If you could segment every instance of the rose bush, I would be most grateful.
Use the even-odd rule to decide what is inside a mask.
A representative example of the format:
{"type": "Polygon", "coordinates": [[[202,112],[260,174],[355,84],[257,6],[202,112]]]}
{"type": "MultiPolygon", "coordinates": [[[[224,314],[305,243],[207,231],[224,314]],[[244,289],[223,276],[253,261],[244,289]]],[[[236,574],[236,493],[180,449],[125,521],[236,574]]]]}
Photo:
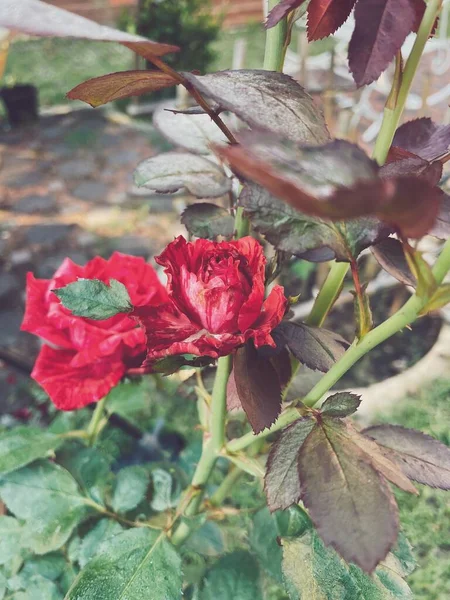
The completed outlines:
{"type": "Polygon", "coordinates": [[[168,278],[167,289],[169,301],[161,306],[139,306],[134,312],[145,329],[147,340],[147,365],[151,365],[156,359],[178,354],[190,354],[215,358],[229,354],[251,338],[256,346],[275,345],[270,332],[279,324],[285,313],[287,302],[281,286],[275,286],[265,300],[265,267],[266,261],[261,244],[251,237],[246,237],[236,241],[216,243],[202,238],[190,244],[180,235],[154,260],[164,268],[168,278]]]}
{"type": "Polygon", "coordinates": [[[78,409],[102,398],[115,386],[129,369],[140,366],[145,356],[145,335],[134,319],[125,314],[119,314],[106,320],[100,321],[75,316],[63,306],[52,290],[62,287],[80,278],[97,279],[107,284],[112,276],[125,285],[132,301],[135,306],[159,304],[167,300],[167,295],[153,268],[141,258],[126,255],[115,252],[108,261],[98,256],[83,266],[79,266],[69,259],[65,260],[51,279],[37,279],[29,272],[27,279],[27,295],[26,308],[22,329],[38,336],[47,342],[41,349],[31,376],[45,389],[57,408],[64,410],[78,409]]]}

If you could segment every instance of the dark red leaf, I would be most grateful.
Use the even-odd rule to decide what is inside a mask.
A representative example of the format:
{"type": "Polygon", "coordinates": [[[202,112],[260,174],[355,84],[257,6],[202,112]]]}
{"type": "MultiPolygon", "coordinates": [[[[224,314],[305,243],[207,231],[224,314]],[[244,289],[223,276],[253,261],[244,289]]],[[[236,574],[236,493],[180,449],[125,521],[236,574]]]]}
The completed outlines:
{"type": "Polygon", "coordinates": [[[310,326],[303,323],[297,323],[284,321],[277,327],[276,332],[280,332],[283,337],[285,343],[293,355],[302,363],[311,369],[327,372],[343,355],[349,346],[348,342],[338,334],[332,332],[326,329],[310,326]]]}
{"type": "Polygon", "coordinates": [[[269,13],[265,23],[266,28],[271,28],[275,26],[279,22],[290,12],[301,6],[306,0],[280,0],[279,4],[274,7],[269,13]]]}
{"type": "Polygon", "coordinates": [[[417,155],[404,149],[397,146],[391,146],[385,164],[387,164],[398,161],[408,158],[418,158],[417,155]]]}
{"type": "Polygon", "coordinates": [[[77,38],[101,41],[112,41],[120,43],[142,56],[149,59],[180,50],[177,46],[152,41],[142,37],[134,35],[101,25],[83,17],[60,8],[38,0],[2,0],[0,7],[0,26],[32,35],[44,37],[77,38]]]}
{"type": "Polygon", "coordinates": [[[450,449],[439,441],[419,431],[392,425],[372,426],[361,432],[373,439],[387,450],[387,456],[399,465],[407,477],[420,483],[433,487],[450,490],[450,449]]]}
{"type": "Polygon", "coordinates": [[[450,195],[443,193],[440,206],[439,212],[435,223],[433,227],[429,233],[434,236],[440,239],[444,240],[450,238],[450,195]]]}
{"type": "Polygon", "coordinates": [[[232,411],[230,410],[235,410],[242,409],[242,405],[237,391],[236,383],[234,374],[234,370],[233,368],[228,378],[227,387],[227,410],[232,411]]]}
{"type": "Polygon", "coordinates": [[[94,108],[115,100],[140,95],[176,85],[177,81],[172,77],[160,71],[134,70],[136,71],[127,71],[109,74],[91,79],[80,84],[67,93],[68,98],[74,100],[80,100],[89,104],[94,108]]]}
{"type": "Polygon", "coordinates": [[[278,375],[270,360],[258,354],[252,343],[247,343],[246,345],[238,349],[234,356],[233,365],[236,388],[242,406],[255,433],[259,432],[273,424],[281,410],[281,388],[278,375]]]}
{"type": "Polygon", "coordinates": [[[347,562],[353,562],[366,571],[372,572],[380,561],[384,559],[395,542],[399,528],[397,507],[391,491],[384,477],[375,469],[369,456],[343,434],[344,424],[336,420],[327,420],[313,429],[302,445],[298,457],[298,465],[302,499],[320,535],[326,544],[334,547],[347,562]]]}
{"type": "Polygon", "coordinates": [[[290,381],[292,374],[291,362],[289,354],[285,347],[279,352],[275,353],[270,359],[271,363],[277,373],[279,380],[282,391],[290,381]]]}
{"type": "Polygon", "coordinates": [[[417,283],[416,277],[413,274],[406,259],[401,242],[397,239],[392,238],[388,238],[370,248],[377,261],[383,269],[403,284],[415,287],[417,283]]]}
{"type": "Polygon", "coordinates": [[[393,177],[382,179],[378,177],[378,168],[357,146],[338,140],[323,146],[301,147],[270,133],[250,132],[240,136],[241,145],[216,148],[217,153],[231,165],[237,173],[257,183],[301,212],[321,218],[337,221],[372,215],[397,228],[407,237],[418,238],[426,234],[432,227],[438,214],[442,192],[425,180],[410,176],[393,177]]]}
{"type": "Polygon", "coordinates": [[[403,159],[383,165],[380,170],[380,177],[386,179],[401,176],[412,176],[419,177],[433,186],[438,184],[442,176],[443,166],[437,162],[430,162],[419,157],[416,156],[403,159]]]}
{"type": "Polygon", "coordinates": [[[328,36],[334,33],[348,18],[357,0],[312,0],[308,8],[308,15],[307,32],[309,41],[317,40],[328,36]]]}
{"type": "Polygon", "coordinates": [[[268,459],[264,486],[267,498],[268,505],[271,511],[283,510],[294,504],[298,503],[301,495],[297,464],[298,453],[305,440],[317,423],[310,417],[306,416],[296,421],[283,430],[279,438],[272,446],[268,459]]]}
{"type": "Polygon", "coordinates": [[[393,141],[393,145],[408,151],[428,161],[432,161],[447,151],[450,146],[450,125],[439,125],[435,123],[429,118],[419,118],[405,123],[397,130],[393,141]]]}
{"type": "Polygon", "coordinates": [[[402,45],[407,35],[412,31],[416,17],[409,0],[358,0],[355,10],[355,28],[349,46],[349,66],[358,87],[369,84],[376,80],[392,61],[402,45]]]}

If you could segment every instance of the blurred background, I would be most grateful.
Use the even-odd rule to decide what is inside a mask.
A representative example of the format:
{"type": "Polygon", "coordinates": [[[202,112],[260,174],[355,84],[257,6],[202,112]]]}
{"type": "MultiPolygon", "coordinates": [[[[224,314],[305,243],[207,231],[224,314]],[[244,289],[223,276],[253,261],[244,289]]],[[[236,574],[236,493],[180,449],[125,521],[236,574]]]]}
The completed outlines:
{"type": "MultiPolygon", "coordinates": [[[[186,101],[180,92],[172,90],[119,102],[95,110],[65,98],[67,91],[87,79],[120,70],[152,68],[120,44],[58,39],[37,39],[0,31],[0,411],[2,424],[46,418],[45,396],[28,378],[40,342],[19,329],[23,314],[25,277],[28,270],[41,278],[50,278],[66,255],[81,265],[97,254],[107,257],[115,250],[151,259],[175,236],[186,232],[179,222],[180,213],[193,199],[183,194],[159,195],[133,185],[132,172],[141,160],[177,145],[151,123],[154,113],[186,101]]],[[[167,59],[175,69],[205,73],[223,69],[262,68],[265,37],[263,25],[266,4],[261,0],[58,0],[50,3],[107,25],[182,47],[182,52],[167,59]]],[[[410,331],[401,332],[358,363],[340,383],[341,387],[363,388],[369,400],[365,420],[387,420],[422,429],[450,443],[450,338],[445,313],[422,318],[410,331]]],[[[298,80],[323,108],[332,135],[360,143],[369,153],[380,128],[383,107],[391,86],[392,69],[388,69],[376,83],[357,91],[347,67],[346,49],[353,28],[351,19],[331,38],[308,45],[304,19],[296,23],[284,70],[298,80]]],[[[418,499],[401,499],[406,532],[417,551],[422,567],[411,577],[416,597],[428,600],[450,597],[447,587],[450,580],[450,505],[442,493],[428,490],[418,499]]],[[[450,123],[450,1],[446,1],[437,34],[429,42],[408,102],[405,119],[427,116],[442,124],[450,123]]],[[[365,279],[371,279],[372,306],[376,324],[400,307],[409,293],[380,271],[370,254],[363,256],[365,279]]],[[[305,315],[328,267],[294,259],[279,276],[289,295],[302,294],[297,316],[305,315]]],[[[346,292],[325,325],[351,339],[354,331],[351,295],[346,292]]],[[[193,434],[187,412],[182,425],[167,422],[165,416],[152,407],[148,416],[152,427],[185,436],[193,434]]],[[[295,394],[301,394],[316,379],[316,373],[302,371],[295,394]]],[[[437,252],[433,241],[424,239],[424,249],[432,256],[437,252]]],[[[414,38],[411,34],[405,42],[404,55],[410,51],[414,38]]],[[[442,184],[449,189],[449,171],[447,167],[442,184]]]]}

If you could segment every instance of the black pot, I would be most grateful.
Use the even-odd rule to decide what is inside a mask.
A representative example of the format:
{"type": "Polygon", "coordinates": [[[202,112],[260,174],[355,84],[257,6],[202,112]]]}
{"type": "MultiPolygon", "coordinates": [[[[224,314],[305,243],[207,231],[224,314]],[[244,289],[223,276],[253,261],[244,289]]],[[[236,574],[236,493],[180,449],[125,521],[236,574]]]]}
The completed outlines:
{"type": "Polygon", "coordinates": [[[27,84],[23,85],[17,85],[13,87],[1,88],[0,93],[6,108],[9,123],[13,127],[35,123],[38,119],[38,98],[37,89],[32,85],[27,84]]]}

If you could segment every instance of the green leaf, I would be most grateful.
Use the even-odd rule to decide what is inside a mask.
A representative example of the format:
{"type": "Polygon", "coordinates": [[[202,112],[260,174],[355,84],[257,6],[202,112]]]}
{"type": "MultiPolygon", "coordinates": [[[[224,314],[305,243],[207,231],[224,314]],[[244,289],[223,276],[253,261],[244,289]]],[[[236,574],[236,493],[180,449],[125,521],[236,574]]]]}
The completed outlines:
{"type": "Polygon", "coordinates": [[[66,596],[66,600],[142,600],[147,597],[156,600],[181,600],[181,561],[176,551],[166,538],[165,534],[146,528],[135,528],[110,538],[102,544],[95,556],[80,573],[66,596]]]}
{"type": "Polygon", "coordinates": [[[199,600],[263,600],[263,596],[259,579],[259,572],[258,565],[254,557],[246,551],[236,551],[219,559],[207,573],[204,579],[202,587],[199,596],[199,600]]]}
{"type": "Polygon", "coordinates": [[[76,281],[53,291],[61,301],[64,307],[70,310],[73,315],[98,320],[107,319],[121,313],[129,313],[132,309],[132,304],[126,287],[121,283],[114,279],[110,279],[109,285],[97,279],[87,279],[81,278],[76,281]]]}
{"type": "Polygon", "coordinates": [[[196,203],[187,207],[184,211],[181,217],[181,222],[186,228],[191,235],[202,238],[215,240],[218,236],[232,237],[234,232],[234,219],[227,210],[220,206],[209,203],[196,203]]]}
{"type": "Polygon", "coordinates": [[[142,416],[150,416],[150,407],[149,394],[150,388],[148,379],[143,379],[139,381],[126,380],[120,383],[109,392],[106,403],[106,411],[110,414],[117,414],[130,421],[137,426],[142,426],[142,416]]]}
{"type": "Polygon", "coordinates": [[[3,600],[4,596],[6,592],[7,582],[6,576],[1,572],[0,573],[0,600],[3,600]]]}
{"type": "Polygon", "coordinates": [[[239,203],[245,210],[246,215],[250,218],[253,227],[259,232],[264,235],[267,240],[279,250],[290,253],[301,258],[314,262],[321,262],[334,259],[347,262],[356,259],[363,250],[387,236],[390,230],[385,224],[375,217],[362,217],[341,222],[334,222],[305,214],[278,199],[267,190],[253,183],[248,183],[244,186],[239,199],[239,203]]]}
{"type": "Polygon", "coordinates": [[[139,164],[134,173],[134,180],[137,186],[143,186],[161,193],[174,193],[182,188],[197,198],[216,198],[228,193],[231,189],[231,179],[227,177],[221,166],[201,156],[187,153],[167,152],[152,157],[139,164]]]}
{"type": "Polygon", "coordinates": [[[177,501],[177,490],[172,477],[168,472],[161,469],[155,469],[151,472],[152,484],[152,497],[150,505],[153,510],[160,512],[172,507],[176,505],[177,501]]]}
{"type": "Polygon", "coordinates": [[[275,332],[280,335],[283,341],[287,346],[292,354],[303,364],[312,369],[326,372],[342,357],[349,345],[347,341],[339,335],[326,329],[307,325],[304,323],[296,323],[289,321],[284,321],[276,328],[275,332]]]}
{"type": "Polygon", "coordinates": [[[117,474],[111,505],[115,512],[120,513],[130,511],[137,507],[140,502],[145,498],[150,480],[150,473],[142,466],[136,465],[121,469],[117,474]]]}
{"type": "Polygon", "coordinates": [[[315,426],[315,422],[312,418],[307,416],[298,420],[282,431],[280,437],[272,446],[268,459],[265,480],[265,489],[268,505],[271,510],[284,509],[299,501],[301,493],[297,467],[297,459],[298,453],[304,442],[315,426]]]}
{"type": "Polygon", "coordinates": [[[320,409],[322,414],[332,417],[346,417],[356,412],[361,402],[361,397],[355,394],[347,392],[340,392],[326,398],[320,409]]]}
{"type": "Polygon", "coordinates": [[[283,571],[286,587],[292,600],[412,600],[412,593],[406,582],[402,578],[408,574],[403,567],[402,561],[398,559],[394,553],[390,553],[384,562],[380,565],[372,576],[368,575],[354,565],[349,565],[342,560],[332,548],[327,548],[313,529],[301,537],[282,540],[283,554],[283,571]]]}
{"type": "Polygon", "coordinates": [[[0,518],[0,565],[8,563],[14,557],[20,553],[22,549],[26,544],[24,542],[24,529],[21,523],[13,517],[2,515],[0,518]]]}
{"type": "Polygon", "coordinates": [[[326,544],[332,546],[349,562],[353,562],[369,573],[373,571],[379,562],[384,559],[397,538],[398,530],[398,512],[394,497],[385,479],[375,467],[370,456],[355,444],[345,432],[345,424],[335,420],[325,418],[310,433],[301,447],[298,456],[298,468],[301,485],[302,499],[318,532],[326,544]]]}
{"type": "Polygon", "coordinates": [[[354,298],[354,308],[356,327],[357,331],[356,332],[358,339],[362,339],[373,327],[373,318],[369,296],[363,286],[359,295],[355,293],[354,298]]]}
{"type": "Polygon", "coordinates": [[[41,576],[37,575],[28,581],[26,588],[22,591],[18,591],[11,596],[11,600],[62,600],[62,596],[54,582],[51,581],[41,576]]]}
{"type": "Polygon", "coordinates": [[[420,314],[422,316],[430,312],[439,310],[445,306],[450,303],[450,284],[442,284],[436,291],[432,296],[429,301],[426,305],[422,310],[420,314]]]}
{"type": "Polygon", "coordinates": [[[217,556],[223,553],[225,548],[223,535],[221,527],[214,522],[210,521],[207,521],[190,536],[185,545],[190,549],[204,556],[217,556]]]}
{"type": "Polygon", "coordinates": [[[35,557],[28,559],[20,573],[20,575],[30,579],[35,576],[38,575],[48,580],[55,581],[62,575],[67,563],[65,557],[61,552],[53,552],[43,556],[35,557]]]}
{"type": "Polygon", "coordinates": [[[61,452],[57,454],[59,464],[69,471],[81,488],[84,493],[98,503],[104,504],[104,498],[108,481],[112,477],[111,468],[112,457],[108,456],[96,448],[81,447],[76,443],[72,445],[65,445],[61,452]]]}
{"type": "Polygon", "coordinates": [[[88,508],[89,501],[81,495],[76,482],[66,470],[56,464],[39,461],[32,465],[4,476],[0,481],[0,496],[10,512],[17,517],[26,521],[27,535],[27,544],[36,554],[43,554],[60,548],[67,540],[75,527],[86,515],[88,508]]]}
{"type": "Polygon", "coordinates": [[[123,528],[118,522],[105,518],[99,521],[84,537],[81,542],[79,547],[77,560],[81,568],[84,568],[97,553],[102,543],[124,532],[123,528]]]}
{"type": "Polygon", "coordinates": [[[37,428],[27,427],[18,427],[0,435],[0,474],[3,475],[25,466],[39,458],[43,458],[56,449],[63,441],[60,437],[37,428]]]}
{"type": "Polygon", "coordinates": [[[271,515],[267,508],[263,508],[254,515],[249,536],[249,541],[251,549],[258,559],[263,568],[273,579],[279,583],[283,582],[281,563],[282,565],[282,550],[277,540],[279,533],[275,516],[271,515]]]}

